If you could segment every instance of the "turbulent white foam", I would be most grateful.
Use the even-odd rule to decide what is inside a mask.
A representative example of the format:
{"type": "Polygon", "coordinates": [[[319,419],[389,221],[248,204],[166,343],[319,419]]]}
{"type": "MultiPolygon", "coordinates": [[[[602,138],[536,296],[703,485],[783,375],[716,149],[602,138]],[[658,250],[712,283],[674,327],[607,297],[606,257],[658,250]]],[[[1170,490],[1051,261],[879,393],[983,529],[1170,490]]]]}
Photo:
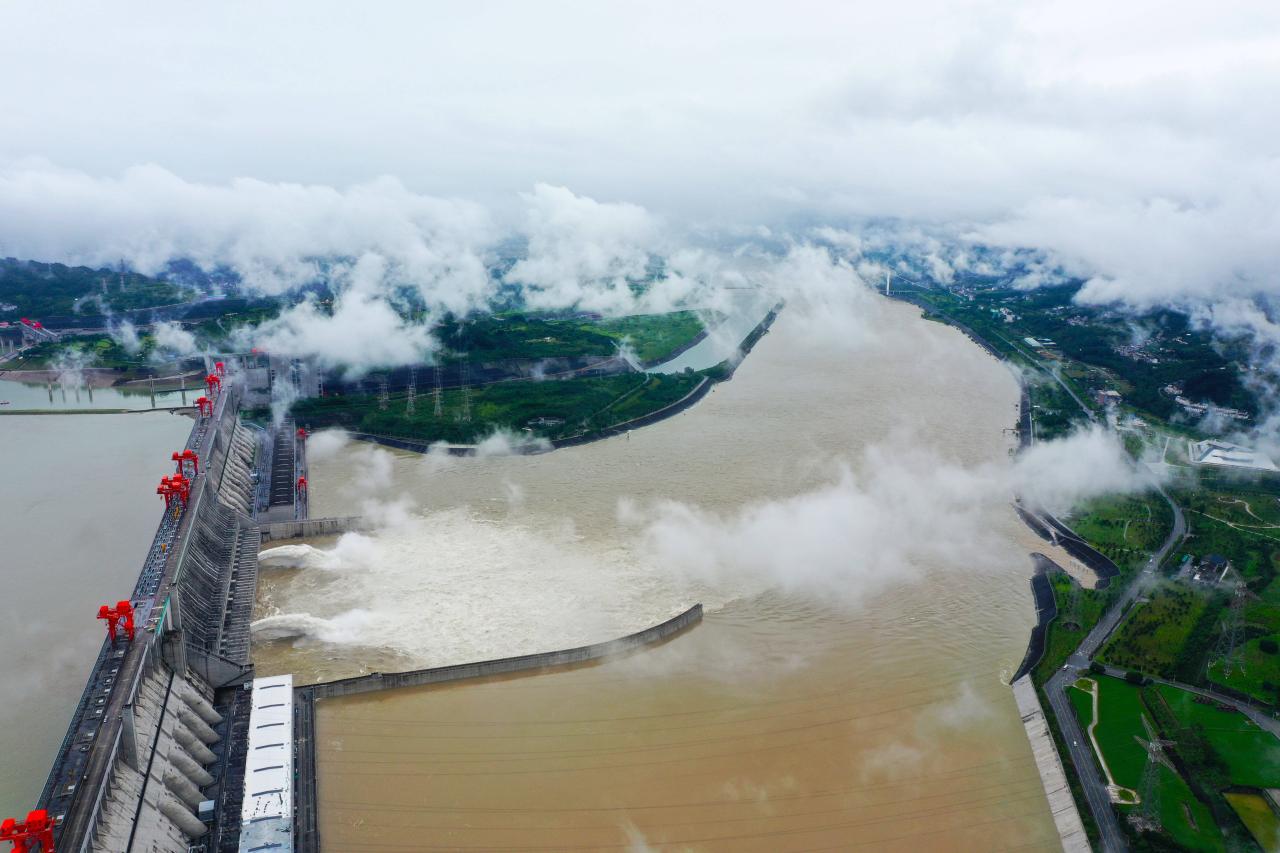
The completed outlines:
{"type": "Polygon", "coordinates": [[[308,545],[282,545],[262,551],[259,555],[259,567],[307,568],[318,567],[328,567],[336,565],[336,556],[308,545]]]}
{"type": "Polygon", "coordinates": [[[263,641],[306,638],[337,645],[361,645],[364,628],[375,618],[368,611],[356,609],[329,619],[317,617],[307,613],[293,613],[270,616],[254,621],[251,626],[253,637],[256,641],[263,641]]]}
{"type": "Polygon", "coordinates": [[[370,538],[359,534],[349,534],[342,537],[333,549],[322,549],[306,544],[282,545],[262,551],[259,555],[259,567],[337,570],[360,566],[367,562],[372,546],[370,538]]]}
{"type": "Polygon", "coordinates": [[[569,532],[535,531],[516,522],[487,522],[463,508],[415,516],[372,537],[347,534],[331,549],[285,545],[262,553],[270,564],[325,569],[282,580],[270,597],[287,611],[261,619],[252,625],[256,642],[302,638],[323,643],[356,644],[384,648],[409,657],[423,667],[563,648],[612,638],[660,622],[697,600],[696,593],[646,570],[625,550],[586,545],[569,532]]]}

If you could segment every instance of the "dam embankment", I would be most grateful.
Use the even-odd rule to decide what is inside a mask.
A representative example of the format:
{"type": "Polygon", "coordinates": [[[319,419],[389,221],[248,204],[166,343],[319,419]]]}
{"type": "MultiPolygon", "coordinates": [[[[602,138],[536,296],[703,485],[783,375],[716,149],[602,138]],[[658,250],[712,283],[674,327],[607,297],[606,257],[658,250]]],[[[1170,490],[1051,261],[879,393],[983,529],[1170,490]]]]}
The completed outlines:
{"type": "Polygon", "coordinates": [[[617,639],[569,649],[396,673],[377,673],[300,687],[295,690],[296,724],[294,738],[297,759],[298,785],[295,850],[299,853],[317,853],[321,848],[317,789],[316,732],[316,701],[393,689],[417,687],[515,675],[531,675],[612,660],[664,643],[701,622],[704,610],[700,603],[659,624],[617,639]]]}
{"type": "Polygon", "coordinates": [[[332,698],[389,689],[424,686],[464,680],[522,673],[534,673],[556,668],[594,662],[621,656],[669,639],[700,622],[703,615],[702,604],[695,604],[683,612],[655,626],[614,640],[563,650],[510,657],[486,661],[392,673],[376,673],[301,687],[298,692],[306,692],[316,699],[332,698]]]}
{"type": "Polygon", "coordinates": [[[268,523],[260,525],[261,541],[265,543],[285,540],[339,535],[343,533],[368,530],[371,526],[362,516],[341,516],[268,523]]]}

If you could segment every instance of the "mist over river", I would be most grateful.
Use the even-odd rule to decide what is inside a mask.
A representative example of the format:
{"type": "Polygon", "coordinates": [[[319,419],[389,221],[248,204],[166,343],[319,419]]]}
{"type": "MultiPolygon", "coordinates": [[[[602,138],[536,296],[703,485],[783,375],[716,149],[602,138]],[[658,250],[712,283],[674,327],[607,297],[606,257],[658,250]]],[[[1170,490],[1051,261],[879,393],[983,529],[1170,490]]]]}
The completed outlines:
{"type": "Polygon", "coordinates": [[[1057,838],[1006,677],[1017,667],[1034,620],[1028,552],[1041,546],[1008,507],[1009,495],[981,496],[974,484],[1008,465],[1019,389],[1008,370],[952,329],[922,320],[911,306],[876,299],[872,314],[846,335],[815,335],[802,313],[788,308],[732,378],[691,410],[623,437],[542,455],[457,458],[413,455],[315,436],[309,458],[313,516],[365,513],[386,525],[376,532],[264,552],[254,656],[261,674],[290,670],[305,681],[553,649],[621,636],[703,601],[704,624],[658,648],[601,666],[526,678],[326,700],[317,707],[321,833],[325,849],[587,849],[677,845],[694,849],[1052,849],[1057,838]]]}

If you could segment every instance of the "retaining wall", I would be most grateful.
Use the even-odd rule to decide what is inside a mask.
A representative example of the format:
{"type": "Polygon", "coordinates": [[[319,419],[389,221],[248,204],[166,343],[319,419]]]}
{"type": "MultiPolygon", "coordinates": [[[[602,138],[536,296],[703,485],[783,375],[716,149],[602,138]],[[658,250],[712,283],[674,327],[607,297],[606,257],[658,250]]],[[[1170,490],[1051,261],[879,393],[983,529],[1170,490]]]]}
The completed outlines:
{"type": "Polygon", "coordinates": [[[675,415],[689,408],[704,397],[711,390],[713,383],[711,379],[705,377],[690,392],[680,399],[658,410],[631,420],[585,434],[552,440],[551,445],[557,449],[589,443],[606,437],[620,435],[632,430],[652,424],[675,415]]]}
{"type": "Polygon", "coordinates": [[[308,692],[314,699],[331,698],[395,688],[419,686],[528,671],[540,670],[600,660],[628,653],[666,639],[700,622],[703,614],[702,604],[695,604],[684,612],[660,624],[628,636],[606,642],[558,651],[397,673],[377,673],[307,686],[298,690],[308,692]]]}
{"type": "Polygon", "coordinates": [[[1076,803],[1034,687],[1029,676],[1015,680],[1012,686],[1017,706],[1033,750],[1033,755],[1059,836],[1064,853],[1089,853],[1091,849],[1076,803]]]}
{"type": "Polygon", "coordinates": [[[370,525],[360,516],[348,516],[276,522],[260,526],[262,542],[333,535],[349,532],[368,529],[370,525]]]}
{"type": "Polygon", "coordinates": [[[1044,654],[1049,624],[1057,615],[1057,606],[1049,576],[1049,571],[1057,567],[1047,556],[1033,552],[1032,557],[1035,564],[1035,571],[1030,583],[1035,601],[1037,617],[1037,624],[1033,627],[1025,656],[1013,679],[1015,681],[1030,673],[1039,663],[1044,654]]]}

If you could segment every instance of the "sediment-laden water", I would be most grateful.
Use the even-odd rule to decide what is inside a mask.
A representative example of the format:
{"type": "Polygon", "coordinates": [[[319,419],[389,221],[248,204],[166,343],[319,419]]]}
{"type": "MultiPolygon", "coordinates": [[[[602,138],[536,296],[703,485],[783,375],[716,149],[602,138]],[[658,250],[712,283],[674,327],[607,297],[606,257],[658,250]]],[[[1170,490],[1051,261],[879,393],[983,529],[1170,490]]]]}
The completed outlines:
{"type": "MultiPolygon", "coordinates": [[[[0,417],[0,639],[0,678],[7,687],[0,708],[0,816],[21,816],[34,807],[106,631],[96,617],[98,606],[130,596],[164,507],[154,490],[160,477],[172,472],[171,452],[182,447],[193,424],[189,418],[165,413],[0,417]]],[[[0,399],[12,392],[9,383],[0,383],[0,399]]]]}
{"type": "Polygon", "coordinates": [[[1034,620],[1028,552],[1043,547],[1002,500],[967,499],[976,468],[1007,465],[1018,394],[1012,375],[954,330],[923,321],[907,306],[880,301],[857,347],[817,340],[787,311],[735,375],[690,411],[630,435],[545,455],[470,459],[429,458],[315,438],[310,456],[313,515],[373,513],[389,526],[375,534],[300,545],[271,555],[262,574],[255,656],[260,672],[293,671],[300,682],[551,649],[623,635],[703,601],[704,624],[657,649],[601,666],[533,677],[327,700],[318,709],[321,832],[327,850],[688,848],[733,850],[898,849],[1050,849],[1057,837],[1005,677],[1018,665],[1034,620]]]}

